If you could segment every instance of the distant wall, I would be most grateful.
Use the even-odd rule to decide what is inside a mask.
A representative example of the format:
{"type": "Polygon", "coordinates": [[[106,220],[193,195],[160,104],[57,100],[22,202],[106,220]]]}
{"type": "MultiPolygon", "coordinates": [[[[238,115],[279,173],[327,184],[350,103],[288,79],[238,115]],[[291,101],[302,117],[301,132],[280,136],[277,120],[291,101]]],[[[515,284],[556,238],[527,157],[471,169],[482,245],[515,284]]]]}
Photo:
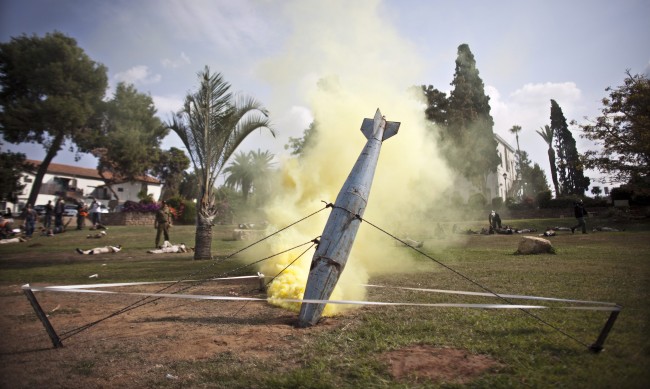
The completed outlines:
{"type": "Polygon", "coordinates": [[[107,213],[101,215],[102,224],[109,226],[111,225],[130,226],[151,226],[153,227],[155,219],[155,213],[129,212],[114,212],[112,213],[107,213]]]}

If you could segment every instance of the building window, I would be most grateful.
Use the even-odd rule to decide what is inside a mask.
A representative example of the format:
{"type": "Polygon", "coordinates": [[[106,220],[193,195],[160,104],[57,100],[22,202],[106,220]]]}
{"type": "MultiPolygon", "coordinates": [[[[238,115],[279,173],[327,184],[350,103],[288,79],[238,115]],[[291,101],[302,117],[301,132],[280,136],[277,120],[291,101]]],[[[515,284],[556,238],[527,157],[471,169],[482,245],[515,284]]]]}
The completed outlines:
{"type": "Polygon", "coordinates": [[[32,183],[33,181],[34,180],[30,177],[25,177],[24,180],[25,183],[32,183]]]}
{"type": "Polygon", "coordinates": [[[117,190],[118,192],[122,192],[125,190],[121,187],[118,187],[117,190]]]}

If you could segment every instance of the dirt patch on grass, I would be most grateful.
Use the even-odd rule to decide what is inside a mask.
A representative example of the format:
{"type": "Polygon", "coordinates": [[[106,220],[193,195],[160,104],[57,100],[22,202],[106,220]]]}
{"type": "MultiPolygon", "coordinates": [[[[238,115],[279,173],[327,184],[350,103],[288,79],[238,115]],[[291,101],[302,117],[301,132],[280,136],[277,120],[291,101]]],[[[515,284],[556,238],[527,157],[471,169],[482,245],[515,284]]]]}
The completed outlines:
{"type": "Polygon", "coordinates": [[[462,384],[470,382],[486,373],[497,371],[502,365],[490,357],[472,354],[465,350],[450,348],[442,348],[425,345],[414,345],[409,347],[384,353],[380,359],[388,364],[390,375],[399,380],[413,380],[417,381],[428,380],[439,382],[462,384]]]}
{"type": "MultiPolygon", "coordinates": [[[[126,295],[102,295],[75,293],[35,292],[36,297],[63,342],[64,347],[55,349],[43,326],[18,285],[0,286],[0,332],[0,387],[14,388],[43,387],[93,388],[98,387],[155,387],[196,382],[197,378],[182,367],[183,363],[213,359],[225,355],[235,358],[239,363],[268,364],[275,366],[274,359],[306,342],[315,332],[330,330],[338,325],[337,319],[326,319],[321,325],[305,329],[295,328],[296,314],[264,303],[235,301],[203,301],[172,299],[163,299],[104,321],[73,336],[66,338],[66,333],[104,317],[142,298],[126,295]]],[[[200,294],[264,297],[252,283],[237,285],[206,285],[190,289],[187,293],[200,294]]],[[[153,292],[160,290],[160,286],[139,286],[136,291],[153,292]]]]}
{"type": "MultiPolygon", "coordinates": [[[[3,335],[0,339],[0,387],[22,388],[33,387],[67,387],[72,388],[119,387],[201,386],[204,382],[201,377],[202,361],[226,360],[220,368],[228,370],[236,366],[266,366],[267,371],[284,371],[299,363],[296,351],[305,348],[317,332],[339,329],[346,318],[327,318],[316,326],[304,329],[296,328],[297,314],[260,302],[191,300],[167,298],[159,300],[103,321],[74,335],[69,334],[87,324],[100,320],[130,304],[140,301],[143,297],[120,294],[101,294],[34,292],[65,347],[55,349],[19,285],[0,286],[0,329],[3,335]]],[[[387,363],[391,375],[397,380],[461,383],[471,382],[482,374],[499,368],[499,364],[490,358],[455,349],[417,345],[383,354],[381,359],[387,363]]],[[[180,292],[203,295],[263,297],[255,281],[233,284],[205,284],[180,292]]],[[[112,291],[137,292],[159,292],[161,285],[103,288],[112,291]]]]}

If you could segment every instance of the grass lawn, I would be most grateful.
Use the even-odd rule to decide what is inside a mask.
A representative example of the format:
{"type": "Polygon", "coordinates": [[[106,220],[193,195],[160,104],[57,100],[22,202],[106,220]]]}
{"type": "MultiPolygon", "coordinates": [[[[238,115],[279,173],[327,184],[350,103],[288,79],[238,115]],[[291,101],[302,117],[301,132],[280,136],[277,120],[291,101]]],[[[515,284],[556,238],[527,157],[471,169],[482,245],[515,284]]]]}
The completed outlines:
{"type": "MultiPolygon", "coordinates": [[[[242,253],[227,261],[194,261],[191,254],[145,255],[145,250],[152,248],[156,230],[150,227],[109,227],[106,239],[85,239],[89,231],[71,231],[51,238],[38,236],[25,243],[0,246],[0,299],[5,307],[21,308],[21,312],[4,311],[0,322],[5,339],[0,342],[0,387],[52,386],[79,387],[138,387],[309,388],[506,387],[646,388],[650,386],[650,222],[591,219],[587,224],[623,228],[623,232],[598,232],[585,234],[562,232],[550,239],[556,249],[556,255],[514,256],[520,236],[484,235],[434,237],[425,232],[415,238],[424,241],[423,252],[497,293],[614,302],[623,308],[600,354],[590,353],[586,348],[596,340],[610,312],[552,309],[531,311],[537,319],[517,310],[492,310],[461,308],[425,308],[418,306],[363,307],[334,318],[312,330],[295,329],[287,322],[268,321],[261,317],[198,318],[201,312],[220,302],[194,303],[196,310],[174,316],[175,304],[164,316],[146,319],[147,312],[134,312],[122,319],[124,343],[108,343],[109,328],[101,327],[88,330],[79,338],[68,338],[63,349],[54,350],[18,287],[26,283],[46,285],[185,279],[190,275],[215,276],[240,267],[251,258],[242,253]],[[390,372],[389,353],[418,347],[463,350],[469,357],[484,356],[495,363],[486,372],[463,380],[455,378],[431,379],[416,369],[398,377],[390,372]],[[199,350],[220,350],[201,357],[169,357],[166,352],[151,353],[152,344],[137,343],[148,337],[155,340],[156,350],[184,335],[175,333],[175,327],[194,331],[199,350]],[[81,256],[73,248],[90,248],[108,244],[121,244],[125,248],[119,253],[102,256],[81,256]],[[234,346],[254,336],[268,347],[250,354],[251,346],[234,346]],[[226,338],[231,330],[251,329],[235,338],[226,338]],[[202,330],[210,334],[209,341],[201,342],[202,330]],[[229,344],[220,349],[221,337],[229,344]],[[156,327],[165,324],[164,334],[156,327]],[[29,335],[21,327],[30,327],[29,335]]],[[[369,283],[389,286],[481,291],[473,284],[406,247],[403,255],[416,257],[417,265],[411,272],[373,277],[369,283]]],[[[450,302],[467,303],[501,303],[496,299],[472,296],[441,295],[390,288],[370,288],[367,300],[424,303],[450,302]]],[[[220,259],[245,246],[247,242],[229,241],[231,226],[214,227],[213,255],[220,259]]],[[[65,299],[101,310],[102,297],[60,293],[36,293],[49,308],[65,299]]],[[[546,226],[570,226],[574,219],[515,220],[515,227],[534,227],[541,233],[546,226]]],[[[51,314],[54,327],[63,326],[64,320],[91,321],[84,317],[85,309],[72,307],[51,314]]],[[[194,246],[194,226],[173,226],[172,241],[194,246]]],[[[275,310],[272,314],[295,319],[296,313],[275,310]]],[[[459,227],[479,229],[481,223],[459,223],[459,227]]],[[[254,274],[254,268],[236,270],[233,275],[254,274]]],[[[420,367],[429,371],[439,366],[434,363],[420,367]]],[[[567,304],[545,304],[556,307],[567,304]]]]}

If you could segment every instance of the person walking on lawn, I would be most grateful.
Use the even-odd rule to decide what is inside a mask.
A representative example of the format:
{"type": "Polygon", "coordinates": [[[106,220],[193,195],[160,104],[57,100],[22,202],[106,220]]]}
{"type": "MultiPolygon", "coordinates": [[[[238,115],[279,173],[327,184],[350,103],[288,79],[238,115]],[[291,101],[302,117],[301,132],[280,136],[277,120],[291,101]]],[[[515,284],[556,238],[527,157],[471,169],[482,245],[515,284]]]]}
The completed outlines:
{"type": "Polygon", "coordinates": [[[570,228],[573,234],[577,228],[581,228],[583,235],[587,233],[585,218],[588,217],[588,213],[585,208],[582,199],[581,199],[574,203],[574,213],[577,220],[578,224],[570,228]]]}

